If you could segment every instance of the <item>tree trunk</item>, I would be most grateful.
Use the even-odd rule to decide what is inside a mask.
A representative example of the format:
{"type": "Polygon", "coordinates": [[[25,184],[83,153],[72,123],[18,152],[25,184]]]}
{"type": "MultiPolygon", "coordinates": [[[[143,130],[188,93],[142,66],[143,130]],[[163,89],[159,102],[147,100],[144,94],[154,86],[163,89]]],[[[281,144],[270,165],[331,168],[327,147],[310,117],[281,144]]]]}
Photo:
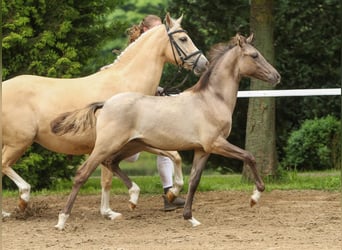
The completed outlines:
{"type": "MultiPolygon", "coordinates": [[[[277,162],[275,126],[275,98],[250,98],[247,117],[246,138],[245,148],[255,156],[257,164],[257,168],[261,176],[275,175],[277,162]]],[[[250,24],[251,30],[255,35],[255,40],[254,45],[273,66],[274,64],[273,26],[273,0],[252,0],[251,3],[250,24]]],[[[273,87],[268,83],[259,80],[251,79],[251,90],[259,89],[272,89],[273,87]]],[[[252,174],[248,165],[244,164],[243,171],[243,177],[249,180],[253,180],[252,174]]]]}

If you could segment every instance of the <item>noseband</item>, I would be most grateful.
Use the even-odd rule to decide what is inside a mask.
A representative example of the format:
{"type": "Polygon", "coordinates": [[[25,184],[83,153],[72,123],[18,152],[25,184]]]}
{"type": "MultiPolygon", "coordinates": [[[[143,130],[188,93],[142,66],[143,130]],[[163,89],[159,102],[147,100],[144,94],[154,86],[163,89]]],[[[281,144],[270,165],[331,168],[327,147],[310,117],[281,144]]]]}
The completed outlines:
{"type": "Polygon", "coordinates": [[[173,37],[173,34],[183,32],[187,34],[187,33],[185,30],[181,29],[179,30],[173,31],[171,32],[167,31],[171,45],[174,58],[177,65],[177,66],[182,67],[187,60],[194,56],[198,55],[192,67],[192,70],[196,67],[200,57],[202,55],[202,51],[198,50],[188,55],[187,55],[177,43],[173,37]],[[175,54],[175,49],[177,53],[181,60],[181,64],[180,62],[179,64],[175,54]]]}

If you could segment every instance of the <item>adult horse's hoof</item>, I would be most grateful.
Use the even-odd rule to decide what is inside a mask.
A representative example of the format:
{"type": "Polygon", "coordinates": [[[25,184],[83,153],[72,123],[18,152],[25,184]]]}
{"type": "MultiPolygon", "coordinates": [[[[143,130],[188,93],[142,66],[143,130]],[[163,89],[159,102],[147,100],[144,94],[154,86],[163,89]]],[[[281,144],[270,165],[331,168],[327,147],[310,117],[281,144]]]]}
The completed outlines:
{"type": "Polygon", "coordinates": [[[131,202],[129,202],[129,209],[132,211],[134,211],[137,205],[131,202]]]}
{"type": "Polygon", "coordinates": [[[168,200],[171,204],[175,199],[176,197],[174,193],[169,190],[166,194],[167,201],[168,200]]]}
{"type": "Polygon", "coordinates": [[[101,215],[105,218],[107,219],[114,220],[122,218],[122,214],[120,213],[119,213],[112,211],[109,207],[107,210],[103,211],[101,211],[101,215]]]}
{"type": "Polygon", "coordinates": [[[19,199],[18,206],[21,212],[25,211],[26,207],[27,209],[28,204],[29,203],[24,200],[20,198],[19,199]]]}
{"type": "Polygon", "coordinates": [[[140,192],[140,187],[139,189],[138,185],[133,182],[132,185],[132,186],[129,190],[129,197],[130,195],[129,206],[130,210],[133,211],[136,207],[137,206],[140,192]]]}

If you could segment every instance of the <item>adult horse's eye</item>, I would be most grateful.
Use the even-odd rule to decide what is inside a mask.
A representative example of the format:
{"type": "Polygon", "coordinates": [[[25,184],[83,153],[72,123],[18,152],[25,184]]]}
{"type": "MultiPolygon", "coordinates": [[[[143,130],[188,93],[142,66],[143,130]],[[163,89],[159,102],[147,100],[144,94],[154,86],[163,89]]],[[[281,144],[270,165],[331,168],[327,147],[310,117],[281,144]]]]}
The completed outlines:
{"type": "Polygon", "coordinates": [[[179,40],[182,42],[186,42],[188,40],[187,37],[181,37],[179,40]]]}
{"type": "Polygon", "coordinates": [[[258,58],[258,54],[259,53],[255,52],[250,55],[253,59],[254,59],[258,58]]]}

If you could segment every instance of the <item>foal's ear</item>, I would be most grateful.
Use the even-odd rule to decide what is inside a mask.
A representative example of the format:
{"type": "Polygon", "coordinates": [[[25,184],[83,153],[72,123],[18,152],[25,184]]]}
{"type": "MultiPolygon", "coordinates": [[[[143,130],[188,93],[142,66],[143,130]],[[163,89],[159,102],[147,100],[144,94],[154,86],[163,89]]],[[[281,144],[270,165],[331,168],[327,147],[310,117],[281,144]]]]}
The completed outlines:
{"type": "Polygon", "coordinates": [[[239,33],[237,33],[235,37],[236,41],[236,44],[241,47],[243,47],[244,41],[242,37],[241,37],[239,33]]]}
{"type": "Polygon", "coordinates": [[[246,40],[248,44],[251,44],[253,42],[254,38],[254,33],[251,33],[251,34],[246,40]]]}

